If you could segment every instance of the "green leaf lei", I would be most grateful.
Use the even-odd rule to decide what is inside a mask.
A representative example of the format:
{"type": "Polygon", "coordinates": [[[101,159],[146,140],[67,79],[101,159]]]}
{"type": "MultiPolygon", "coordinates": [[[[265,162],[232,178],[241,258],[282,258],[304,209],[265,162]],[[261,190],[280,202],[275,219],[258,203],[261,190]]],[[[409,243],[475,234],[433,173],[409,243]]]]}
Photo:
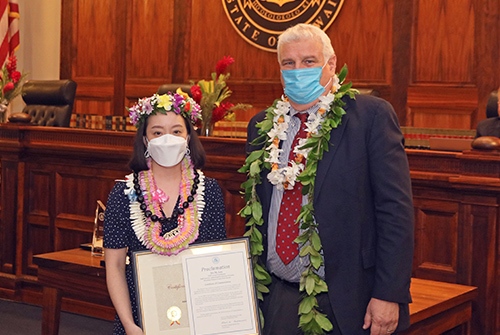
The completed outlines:
{"type": "MultiPolygon", "coordinates": [[[[334,98],[317,134],[313,134],[301,148],[312,148],[308,155],[305,168],[297,178],[303,185],[302,194],[308,196],[308,204],[302,207],[299,215],[296,220],[296,224],[301,222],[302,234],[293,241],[300,245],[300,256],[309,256],[309,264],[301,275],[299,290],[304,293],[298,312],[300,316],[299,326],[306,335],[324,334],[324,331],[330,331],[333,327],[326,315],[321,313],[316,309],[318,305],[316,295],[328,291],[327,285],[316,272],[323,263],[323,259],[320,253],[322,246],[317,229],[318,225],[314,220],[314,212],[313,199],[316,175],[318,163],[323,157],[323,152],[329,150],[331,130],[338,127],[345,112],[343,108],[346,104],[340,99],[346,94],[353,100],[358,91],[351,88],[352,83],[343,84],[347,74],[347,68],[345,64],[338,75],[341,86],[334,94],[334,98]]],[[[264,120],[256,125],[259,135],[251,144],[255,146],[262,146],[263,149],[254,151],[246,158],[245,165],[237,171],[247,174],[248,178],[241,186],[244,190],[246,205],[241,210],[239,214],[246,219],[247,230],[244,236],[249,236],[251,253],[258,299],[263,300],[263,294],[269,292],[268,286],[271,282],[271,278],[264,265],[260,264],[259,259],[263,252],[262,235],[257,226],[261,226],[264,222],[262,215],[262,206],[256,191],[256,186],[261,183],[261,170],[271,170],[271,164],[265,160],[269,157],[266,145],[272,141],[269,137],[268,132],[273,126],[274,111],[279,100],[275,100],[274,104],[266,110],[266,116],[264,120]]],[[[260,311],[261,322],[264,327],[263,313],[260,311]]]]}

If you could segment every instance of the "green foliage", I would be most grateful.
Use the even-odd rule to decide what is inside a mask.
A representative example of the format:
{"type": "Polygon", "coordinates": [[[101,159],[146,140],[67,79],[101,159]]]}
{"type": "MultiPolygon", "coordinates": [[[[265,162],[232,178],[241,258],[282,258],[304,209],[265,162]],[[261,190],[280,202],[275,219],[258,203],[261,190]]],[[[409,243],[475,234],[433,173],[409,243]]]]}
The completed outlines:
{"type": "Polygon", "coordinates": [[[302,314],[306,315],[310,313],[313,309],[314,307],[318,307],[317,299],[313,296],[306,296],[301,302],[299,306],[299,313],[302,314]]]}
{"type": "Polygon", "coordinates": [[[260,160],[256,160],[250,164],[250,170],[249,172],[251,176],[260,174],[261,170],[261,164],[262,162],[260,160]]]}
{"type": "Polygon", "coordinates": [[[311,232],[311,238],[312,244],[314,248],[316,251],[320,251],[321,249],[321,243],[320,238],[318,233],[315,230],[311,232]]]}
{"type": "Polygon", "coordinates": [[[258,150],[254,151],[246,158],[245,163],[246,164],[250,164],[257,160],[258,159],[264,154],[264,150],[258,150]]]}
{"type": "Polygon", "coordinates": [[[331,331],[333,328],[333,326],[326,316],[326,315],[321,313],[317,313],[315,316],[315,320],[321,328],[325,330],[326,331],[331,331]]]}
{"type": "Polygon", "coordinates": [[[251,207],[252,213],[253,216],[255,220],[259,220],[262,216],[262,207],[260,203],[258,202],[254,202],[251,207]]]}
{"type": "Polygon", "coordinates": [[[352,86],[352,82],[350,82],[347,84],[342,86],[339,90],[339,92],[345,92],[351,88],[352,86]]]}
{"type": "MultiPolygon", "coordinates": [[[[259,124],[262,131],[268,131],[272,128],[273,124],[273,123],[272,119],[266,119],[260,123],[259,124]]],[[[266,137],[267,139],[267,136],[266,137]]]]}
{"type": "Polygon", "coordinates": [[[251,144],[255,146],[259,146],[264,145],[268,138],[266,135],[260,135],[260,136],[253,140],[251,144]]]}
{"type": "Polygon", "coordinates": [[[338,73],[339,82],[342,83],[343,83],[347,75],[347,66],[345,63],[341,70],[339,74],[338,73]]]}

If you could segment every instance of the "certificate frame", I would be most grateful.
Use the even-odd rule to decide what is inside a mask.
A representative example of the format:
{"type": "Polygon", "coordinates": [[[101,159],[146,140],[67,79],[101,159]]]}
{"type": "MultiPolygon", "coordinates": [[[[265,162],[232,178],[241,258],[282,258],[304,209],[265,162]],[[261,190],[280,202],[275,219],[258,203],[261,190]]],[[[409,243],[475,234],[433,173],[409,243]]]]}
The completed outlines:
{"type": "Polygon", "coordinates": [[[240,237],[211,242],[194,243],[177,255],[167,256],[159,255],[147,250],[132,252],[132,261],[133,277],[136,287],[136,295],[139,323],[145,335],[210,335],[214,334],[235,335],[261,335],[261,329],[258,302],[255,286],[252,263],[250,255],[250,242],[248,237],[240,237]]]}

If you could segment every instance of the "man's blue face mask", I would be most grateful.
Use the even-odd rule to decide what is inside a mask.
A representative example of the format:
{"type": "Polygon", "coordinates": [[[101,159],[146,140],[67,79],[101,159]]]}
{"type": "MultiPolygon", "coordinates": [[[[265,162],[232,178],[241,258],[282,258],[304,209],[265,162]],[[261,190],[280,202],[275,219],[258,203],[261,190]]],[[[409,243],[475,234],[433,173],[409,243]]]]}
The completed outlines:
{"type": "Polygon", "coordinates": [[[320,84],[323,68],[326,66],[327,62],[321,67],[305,68],[301,69],[281,70],[281,71],[285,85],[284,93],[290,100],[300,105],[305,105],[317,99],[325,92],[325,88],[320,84]]]}

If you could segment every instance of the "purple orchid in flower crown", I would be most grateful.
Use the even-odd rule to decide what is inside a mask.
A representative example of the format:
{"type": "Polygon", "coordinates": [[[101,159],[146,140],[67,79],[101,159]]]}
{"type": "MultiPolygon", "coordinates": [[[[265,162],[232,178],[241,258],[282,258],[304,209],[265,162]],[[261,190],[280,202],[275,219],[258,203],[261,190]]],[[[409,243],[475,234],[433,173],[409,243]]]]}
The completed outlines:
{"type": "Polygon", "coordinates": [[[142,102],[143,109],[146,114],[146,115],[150,115],[152,113],[153,109],[153,107],[151,103],[151,98],[145,98],[142,102]]]}

